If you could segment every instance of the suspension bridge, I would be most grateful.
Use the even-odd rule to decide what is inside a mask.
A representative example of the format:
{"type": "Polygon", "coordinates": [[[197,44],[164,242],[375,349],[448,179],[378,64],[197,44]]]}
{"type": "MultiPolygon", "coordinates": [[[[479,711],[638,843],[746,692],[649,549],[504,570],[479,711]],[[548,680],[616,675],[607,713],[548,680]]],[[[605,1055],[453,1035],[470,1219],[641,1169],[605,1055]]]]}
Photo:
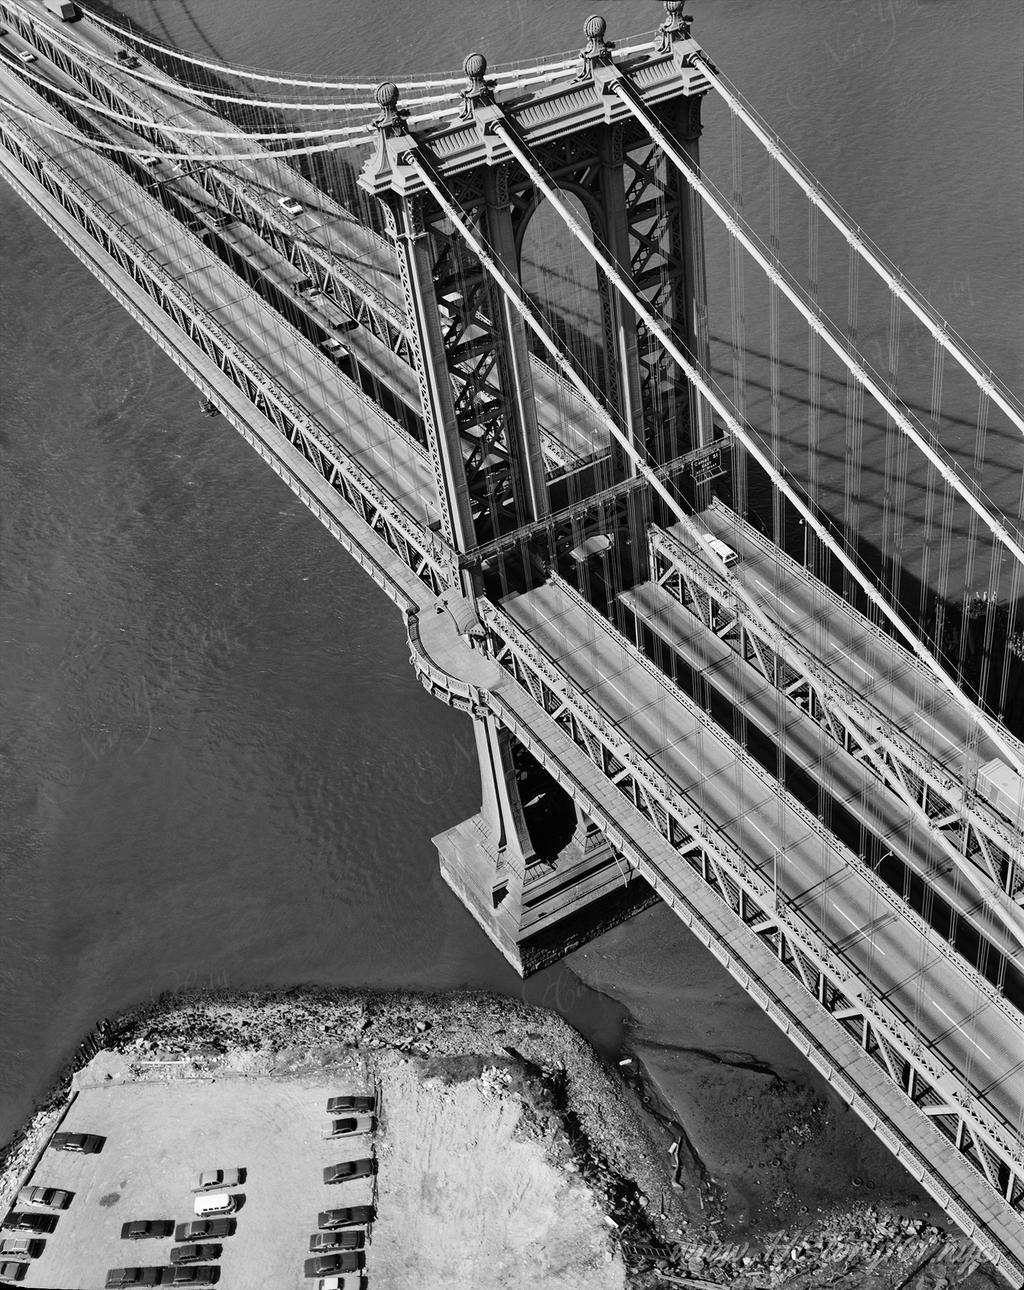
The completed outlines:
{"type": "Polygon", "coordinates": [[[668,0],[657,30],[613,43],[602,17],[587,19],[582,51],[496,68],[472,53],[460,74],[432,73],[402,81],[301,79],[190,56],[125,23],[66,4],[0,0],[0,168],[6,180],[142,326],[389,596],[403,616],[414,670],[432,695],[472,717],[483,785],[481,812],[435,839],[444,876],[508,960],[527,973],[660,897],[716,956],[1014,1286],[1024,1285],[1024,795],[1021,483],[1024,479],[1024,408],[786,148],[695,39],[680,0],[668,0]],[[703,157],[699,141],[709,108],[729,122],[729,155],[703,157]]]}

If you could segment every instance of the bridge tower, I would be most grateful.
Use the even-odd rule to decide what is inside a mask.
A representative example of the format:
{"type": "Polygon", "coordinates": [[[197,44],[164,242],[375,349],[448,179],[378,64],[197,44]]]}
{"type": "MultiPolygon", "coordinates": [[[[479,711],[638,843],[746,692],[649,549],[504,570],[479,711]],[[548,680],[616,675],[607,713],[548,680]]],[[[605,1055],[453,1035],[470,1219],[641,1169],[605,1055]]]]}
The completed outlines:
{"type": "MultiPolygon", "coordinates": [[[[467,57],[461,114],[453,124],[411,132],[395,85],[379,87],[378,143],[358,182],[381,201],[399,262],[443,535],[460,553],[463,600],[438,604],[470,635],[476,597],[502,598],[528,590],[557,569],[612,609],[615,594],[647,576],[647,530],[660,505],[623,450],[556,369],[409,159],[425,162],[494,259],[542,312],[565,353],[596,374],[595,389],[633,447],[675,477],[682,492],[705,496],[725,452],[704,406],[653,335],[649,336],[600,272],[558,243],[559,220],[547,223],[544,196],[492,127],[498,120],[514,129],[560,194],[702,365],[708,346],[702,226],[697,198],[606,85],[618,73],[603,18],[586,21],[586,44],[576,76],[533,92],[497,90],[481,54],[467,57]]],[[[522,971],[532,970],[652,900],[651,892],[506,727],[487,714],[474,722],[484,797],[481,812],[437,838],[443,874],[505,955],[522,971]]],[[[635,64],[645,99],[663,125],[697,162],[701,101],[708,84],[687,59],[696,49],[680,0],[669,0],[656,55],[621,60],[625,71],[635,64]]]]}

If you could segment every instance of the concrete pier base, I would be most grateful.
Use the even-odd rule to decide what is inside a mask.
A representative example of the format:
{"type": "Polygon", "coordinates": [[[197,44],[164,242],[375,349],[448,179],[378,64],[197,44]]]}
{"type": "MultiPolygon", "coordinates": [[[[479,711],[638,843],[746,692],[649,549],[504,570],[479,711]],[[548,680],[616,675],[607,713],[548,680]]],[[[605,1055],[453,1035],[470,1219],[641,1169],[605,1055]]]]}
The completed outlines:
{"type": "Polygon", "coordinates": [[[645,881],[628,868],[602,836],[591,832],[584,845],[568,847],[553,864],[530,864],[517,883],[494,844],[482,815],[477,814],[434,837],[442,876],[510,964],[524,977],[557,961],[592,938],[657,901],[658,897],[645,881]]]}

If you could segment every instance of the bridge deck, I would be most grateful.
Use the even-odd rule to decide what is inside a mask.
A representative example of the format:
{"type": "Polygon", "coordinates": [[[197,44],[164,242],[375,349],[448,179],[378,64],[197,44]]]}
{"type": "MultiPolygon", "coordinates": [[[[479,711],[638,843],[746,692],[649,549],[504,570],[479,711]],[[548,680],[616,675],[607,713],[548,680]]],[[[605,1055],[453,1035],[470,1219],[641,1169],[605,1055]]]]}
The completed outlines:
{"type": "MultiPolygon", "coordinates": [[[[292,166],[268,152],[258,161],[232,161],[217,168],[225,178],[288,234],[317,247],[324,260],[364,279],[403,317],[405,305],[394,248],[338,202],[309,183],[292,166]],[[277,206],[278,197],[293,196],[304,208],[299,217],[284,216],[277,206]]],[[[593,417],[579,396],[537,355],[530,356],[542,441],[549,470],[554,473],[608,450],[607,433],[593,424],[593,417]]],[[[240,141],[215,139],[216,132],[234,128],[226,119],[204,108],[194,95],[158,87],[101,64],[91,69],[97,78],[140,101],[176,125],[204,127],[211,133],[201,136],[180,136],[182,151],[231,151],[240,141]]],[[[419,386],[413,371],[376,339],[360,329],[345,338],[345,345],[401,400],[418,414],[420,410],[419,386]]],[[[286,277],[292,265],[253,232],[243,234],[230,227],[218,232],[259,269],[275,280],[278,265],[286,277]]],[[[83,21],[71,29],[40,20],[83,52],[113,57],[119,44],[103,29],[83,21]]],[[[208,202],[202,186],[184,176],[174,177],[166,166],[156,177],[208,202]]],[[[96,123],[109,137],[122,139],[137,147],[140,140],[109,119],[97,114],[96,123]]],[[[40,61],[34,70],[45,73],[64,89],[82,89],[49,61],[40,61]]],[[[245,140],[245,151],[255,151],[259,145],[245,140]]],[[[144,69],[159,72],[155,65],[142,60],[144,69]]]]}
{"type": "MultiPolygon", "coordinates": [[[[822,586],[783,554],[772,554],[724,508],[715,506],[700,516],[708,531],[728,542],[742,558],[730,571],[778,625],[799,640],[866,703],[870,703],[960,780],[971,785],[977,766],[999,755],[999,751],[910,653],[883,632],[872,631],[861,614],[835,597],[821,595],[822,586]]],[[[676,526],[668,531],[684,545],[689,545],[685,534],[676,526]]]]}
{"type": "MultiPolygon", "coordinates": [[[[107,160],[71,143],[57,144],[51,135],[39,141],[45,151],[56,158],[101,207],[118,210],[118,222],[161,262],[164,272],[189,293],[200,311],[230,327],[232,338],[320,424],[414,518],[427,527],[439,518],[432,473],[426,456],[391,421],[354,393],[332,364],[137,185],[107,160]]],[[[54,116],[50,108],[20,82],[9,87],[9,95],[39,116],[54,116]]]]}
{"type": "Polygon", "coordinates": [[[878,779],[858,760],[842,748],[819,724],[781,694],[664,589],[654,583],[645,583],[622,595],[621,600],[639,620],[693,669],[705,683],[720,693],[792,759],[825,786],[826,793],[867,830],[883,840],[887,849],[926,879],[985,938],[1012,959],[1019,946],[1000,921],[987,914],[974,891],[960,880],[953,865],[937,848],[932,834],[912,811],[893,794],[879,791],[878,779]]]}
{"type": "Polygon", "coordinates": [[[958,959],[906,924],[899,901],[865,880],[855,858],[811,829],[806,818],[680,702],[669,683],[641,667],[612,628],[601,629],[556,586],[550,584],[502,603],[503,608],[557,667],[599,707],[606,718],[687,796],[769,882],[775,881],[787,902],[813,920],[821,935],[872,990],[912,1023],[923,1041],[953,1067],[1015,1134],[1024,1120],[1024,1030],[960,968],[958,959]]]}

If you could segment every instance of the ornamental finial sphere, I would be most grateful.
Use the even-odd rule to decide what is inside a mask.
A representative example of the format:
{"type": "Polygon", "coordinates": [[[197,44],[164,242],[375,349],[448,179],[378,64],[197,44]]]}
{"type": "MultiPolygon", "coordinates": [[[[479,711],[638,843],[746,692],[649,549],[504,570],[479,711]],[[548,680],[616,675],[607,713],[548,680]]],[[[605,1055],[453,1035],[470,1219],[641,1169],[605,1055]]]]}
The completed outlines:
{"type": "Polygon", "coordinates": [[[599,15],[591,15],[586,20],[584,26],[584,34],[590,40],[598,40],[603,39],[607,29],[607,25],[605,19],[599,15]]]}
{"type": "Polygon", "coordinates": [[[487,60],[482,54],[475,52],[468,55],[464,61],[463,68],[465,75],[471,79],[476,80],[481,78],[485,75],[487,68],[487,60]]]}
{"type": "Polygon", "coordinates": [[[378,86],[375,92],[375,100],[382,109],[393,108],[397,105],[399,98],[399,89],[396,84],[388,82],[378,86]]]}

